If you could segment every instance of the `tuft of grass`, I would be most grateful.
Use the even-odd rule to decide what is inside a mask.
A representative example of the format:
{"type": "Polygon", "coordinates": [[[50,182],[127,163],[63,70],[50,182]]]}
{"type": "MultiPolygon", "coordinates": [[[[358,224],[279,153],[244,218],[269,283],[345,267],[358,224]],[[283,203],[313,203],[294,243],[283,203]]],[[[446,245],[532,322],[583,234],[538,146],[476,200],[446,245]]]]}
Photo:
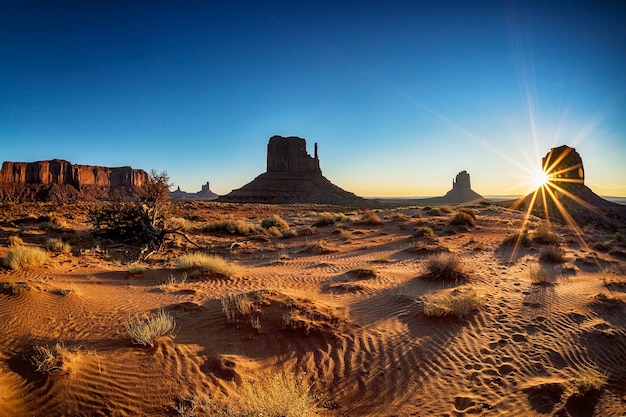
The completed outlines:
{"type": "Polygon", "coordinates": [[[265,229],[269,229],[273,227],[277,228],[279,230],[288,230],[289,226],[288,222],[278,215],[274,214],[274,215],[261,219],[261,226],[265,229]]]}
{"type": "Polygon", "coordinates": [[[626,237],[620,232],[615,232],[612,236],[613,239],[618,242],[625,243],[626,243],[626,237]]]}
{"type": "Polygon", "coordinates": [[[596,391],[600,391],[606,384],[608,380],[608,374],[605,372],[600,372],[591,367],[585,367],[580,370],[575,378],[575,384],[577,389],[580,394],[584,395],[590,392],[596,391]]]}
{"type": "Polygon", "coordinates": [[[541,224],[534,233],[532,238],[533,242],[540,244],[545,244],[554,245],[559,243],[560,239],[559,235],[555,233],[545,224],[541,224]]]}
{"type": "Polygon", "coordinates": [[[529,238],[526,230],[520,231],[507,235],[504,239],[502,243],[503,246],[514,246],[518,245],[526,247],[531,247],[532,243],[531,239],[529,238]]]}
{"type": "Polygon", "coordinates": [[[286,238],[285,239],[297,237],[298,235],[297,231],[292,229],[289,229],[282,232],[282,238],[286,238]]]}
{"type": "Polygon", "coordinates": [[[24,245],[24,241],[18,236],[16,235],[12,235],[7,238],[7,242],[9,247],[16,247],[24,245]]]}
{"type": "Polygon", "coordinates": [[[161,337],[168,336],[173,338],[176,330],[176,324],[174,318],[160,309],[156,314],[143,319],[138,317],[128,321],[125,325],[126,330],[134,344],[137,344],[154,346],[155,342],[161,337]]]}
{"type": "Polygon", "coordinates": [[[557,271],[553,268],[547,267],[543,265],[538,266],[529,268],[529,273],[530,279],[532,284],[541,285],[552,285],[556,283],[557,279],[557,271]]]}
{"type": "Polygon", "coordinates": [[[438,208],[431,208],[426,211],[426,213],[430,216],[440,216],[442,213],[440,209],[438,208]]]}
{"type": "Polygon", "coordinates": [[[542,261],[552,263],[561,263],[565,262],[565,251],[557,245],[551,245],[542,248],[540,252],[539,259],[542,261]]]}
{"type": "Polygon", "coordinates": [[[210,274],[222,275],[228,277],[234,276],[240,273],[240,266],[230,263],[218,256],[212,255],[208,255],[201,253],[191,253],[182,255],[176,260],[176,264],[177,268],[185,270],[193,269],[210,274]]]}
{"type": "Polygon", "coordinates": [[[378,225],[382,224],[382,221],[380,217],[374,212],[370,210],[367,210],[362,213],[360,220],[360,223],[371,225],[378,225]]]}
{"type": "Polygon", "coordinates": [[[427,267],[427,277],[434,280],[441,281],[453,281],[457,282],[466,280],[469,278],[467,274],[465,266],[459,257],[453,254],[447,253],[441,253],[433,256],[428,260],[427,267]]]}
{"type": "Polygon", "coordinates": [[[319,240],[317,241],[307,242],[305,246],[305,251],[311,253],[316,254],[320,254],[336,252],[336,250],[328,246],[324,240],[319,240]]]}
{"type": "Polygon", "coordinates": [[[450,219],[449,223],[452,225],[464,225],[469,227],[473,227],[475,226],[474,217],[473,217],[469,214],[465,212],[460,211],[456,213],[455,213],[453,217],[450,219]]]}
{"type": "Polygon", "coordinates": [[[439,317],[453,315],[459,318],[467,317],[471,312],[480,308],[483,303],[482,299],[473,287],[467,287],[447,293],[428,296],[424,297],[423,302],[425,315],[433,317],[439,317]]]}
{"type": "Polygon", "coordinates": [[[358,267],[360,268],[355,268],[349,271],[349,275],[350,274],[358,278],[372,278],[377,276],[378,272],[376,269],[367,267],[358,267]]]}
{"type": "Polygon", "coordinates": [[[469,207],[463,207],[458,209],[458,212],[463,213],[464,213],[470,216],[475,220],[477,219],[477,211],[469,207]]]}
{"type": "Polygon", "coordinates": [[[64,253],[70,253],[71,251],[71,246],[68,242],[64,242],[60,239],[56,238],[51,238],[46,241],[45,246],[49,251],[64,253]]]}
{"type": "Polygon", "coordinates": [[[432,228],[428,226],[420,226],[415,229],[415,230],[412,236],[412,237],[421,238],[425,238],[423,237],[430,238],[435,237],[435,234],[432,228]]]}
{"type": "Polygon", "coordinates": [[[244,236],[247,236],[251,234],[255,231],[255,226],[248,222],[244,220],[240,219],[227,219],[223,220],[219,220],[211,222],[205,225],[202,230],[207,233],[216,234],[232,234],[244,236]]]}
{"type": "Polygon", "coordinates": [[[320,227],[328,226],[331,225],[335,224],[335,218],[332,213],[327,212],[323,212],[325,213],[321,213],[317,220],[313,223],[313,226],[320,227]]]}
{"type": "Polygon", "coordinates": [[[6,258],[4,260],[5,264],[10,268],[15,270],[39,265],[43,263],[48,259],[48,255],[42,249],[35,247],[21,246],[9,251],[6,258]]]}
{"type": "Polygon", "coordinates": [[[60,341],[53,345],[35,345],[29,362],[34,366],[36,372],[47,373],[48,374],[63,370],[63,363],[67,358],[67,356],[79,348],[70,348],[65,346],[64,342],[60,341]]]}
{"type": "Polygon", "coordinates": [[[129,267],[127,271],[129,275],[139,275],[144,274],[147,269],[145,265],[133,265],[129,267]]]}

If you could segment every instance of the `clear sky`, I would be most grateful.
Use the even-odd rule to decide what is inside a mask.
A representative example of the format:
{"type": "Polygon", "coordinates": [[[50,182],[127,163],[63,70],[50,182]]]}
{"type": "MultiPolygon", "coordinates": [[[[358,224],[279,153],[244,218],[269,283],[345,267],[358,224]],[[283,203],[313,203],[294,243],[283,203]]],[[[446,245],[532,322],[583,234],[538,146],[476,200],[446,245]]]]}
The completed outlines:
{"type": "Polygon", "coordinates": [[[599,194],[626,196],[626,8],[621,1],[271,1],[54,1],[2,0],[0,4],[0,160],[31,161],[59,158],[75,163],[166,170],[175,184],[192,193],[208,180],[219,195],[240,187],[265,171],[267,141],[274,134],[305,137],[310,154],[317,141],[323,174],[338,186],[363,196],[443,196],[457,172],[469,171],[473,189],[483,195],[527,193],[530,174],[551,147],[566,144],[575,147],[585,161],[586,184],[599,194]]]}

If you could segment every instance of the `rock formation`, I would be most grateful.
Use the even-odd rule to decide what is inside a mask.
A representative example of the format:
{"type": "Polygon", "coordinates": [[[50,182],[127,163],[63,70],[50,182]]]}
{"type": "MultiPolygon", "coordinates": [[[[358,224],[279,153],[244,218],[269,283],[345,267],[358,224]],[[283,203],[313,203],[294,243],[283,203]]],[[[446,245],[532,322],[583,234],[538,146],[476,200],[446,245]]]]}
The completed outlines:
{"type": "Polygon", "coordinates": [[[207,183],[203,185],[200,191],[195,193],[190,193],[183,191],[178,187],[176,191],[171,192],[171,198],[175,199],[192,200],[216,200],[219,196],[215,193],[210,190],[210,185],[208,181],[207,183]]]}
{"type": "Polygon", "coordinates": [[[513,208],[526,209],[533,201],[532,214],[546,217],[546,211],[551,218],[563,219],[563,215],[559,207],[563,209],[575,220],[580,221],[599,213],[624,212],[625,207],[604,199],[593,192],[589,187],[584,184],[585,179],[583,161],[578,152],[574,148],[564,145],[550,150],[542,160],[542,167],[548,178],[548,183],[537,190],[537,194],[533,202],[534,192],[516,201],[513,208]]]}
{"type": "Polygon", "coordinates": [[[89,200],[109,198],[113,193],[120,193],[125,196],[130,196],[146,182],[148,175],[145,171],[126,167],[111,168],[107,167],[72,164],[66,160],[53,159],[55,160],[32,162],[4,162],[0,171],[0,201],[48,201],[89,200]]]}
{"type": "Polygon", "coordinates": [[[456,177],[452,182],[452,189],[445,194],[442,198],[442,203],[450,204],[474,202],[484,200],[482,196],[471,189],[470,176],[467,171],[459,172],[456,177]]]}
{"type": "Polygon", "coordinates": [[[218,201],[233,202],[290,203],[314,203],[359,206],[369,205],[369,201],[359,197],[334,185],[322,175],[316,144],[313,158],[308,154],[306,148],[306,140],[298,137],[290,137],[272,136],[269,141],[267,149],[267,171],[257,177],[251,182],[218,199],[218,201]]]}

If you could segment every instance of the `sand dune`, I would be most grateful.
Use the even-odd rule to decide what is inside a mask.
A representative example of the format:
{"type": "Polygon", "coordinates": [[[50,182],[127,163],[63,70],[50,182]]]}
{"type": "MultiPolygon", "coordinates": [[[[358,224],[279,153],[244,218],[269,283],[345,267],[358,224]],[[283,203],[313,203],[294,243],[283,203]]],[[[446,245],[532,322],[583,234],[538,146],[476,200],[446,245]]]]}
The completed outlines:
{"type": "MultiPolygon", "coordinates": [[[[534,243],[513,253],[503,240],[520,227],[523,214],[496,206],[476,205],[476,227],[449,225],[453,212],[431,216],[424,208],[391,209],[377,213],[383,221],[378,225],[359,221],[362,214],[340,207],[243,205],[193,202],[176,204],[177,216],[186,220],[188,233],[205,247],[242,267],[240,273],[231,277],[199,275],[176,268],[174,261],[181,253],[198,251],[179,240],[137,268],[129,263],[134,247],[88,240],[84,220],[86,206],[15,205],[4,211],[0,226],[1,257],[11,250],[8,237],[19,235],[25,245],[41,247],[51,235],[73,242],[72,253],[51,253],[44,265],[0,272],[0,321],[4,324],[0,345],[0,416],[48,415],[164,416],[195,415],[181,408],[196,394],[225,403],[241,396],[243,382],[282,371],[303,378],[323,400],[318,414],[332,416],[510,415],[527,416],[626,415],[626,269],[623,240],[616,239],[618,230],[608,231],[588,226],[581,243],[570,228],[555,226],[565,261],[542,266],[554,272],[550,282],[533,283],[544,245],[534,243]],[[200,232],[207,222],[224,217],[244,219],[255,225],[271,214],[280,214],[300,237],[275,237],[259,231],[246,236],[200,232]],[[131,319],[152,315],[161,310],[174,317],[177,327],[175,338],[162,337],[152,347],[133,344],[124,327],[131,319]],[[430,296],[456,295],[471,286],[480,299],[480,307],[463,318],[427,316],[424,311],[430,296]],[[430,259],[439,250],[458,256],[469,278],[464,283],[427,279],[430,259]],[[52,228],[16,221],[40,210],[54,210],[67,221],[63,227],[52,228]],[[57,348],[52,369],[38,373],[32,359],[37,347],[57,348]],[[311,228],[323,211],[346,212],[335,224],[311,228]],[[435,235],[427,239],[413,236],[417,227],[430,227],[435,235]],[[246,314],[236,309],[234,302],[244,299],[250,304],[246,314]],[[584,375],[599,382],[597,387],[583,388],[584,375]]],[[[530,236],[540,222],[532,218],[530,236]]]]}

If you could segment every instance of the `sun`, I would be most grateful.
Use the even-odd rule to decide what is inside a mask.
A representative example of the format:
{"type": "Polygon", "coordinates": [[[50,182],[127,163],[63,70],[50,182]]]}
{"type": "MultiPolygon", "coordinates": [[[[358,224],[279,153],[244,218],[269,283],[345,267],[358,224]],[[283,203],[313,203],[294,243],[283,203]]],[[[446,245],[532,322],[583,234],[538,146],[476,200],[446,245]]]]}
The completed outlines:
{"type": "Polygon", "coordinates": [[[547,184],[549,180],[549,176],[544,172],[542,171],[535,174],[534,175],[532,179],[533,187],[534,189],[538,189],[542,187],[547,184]]]}

